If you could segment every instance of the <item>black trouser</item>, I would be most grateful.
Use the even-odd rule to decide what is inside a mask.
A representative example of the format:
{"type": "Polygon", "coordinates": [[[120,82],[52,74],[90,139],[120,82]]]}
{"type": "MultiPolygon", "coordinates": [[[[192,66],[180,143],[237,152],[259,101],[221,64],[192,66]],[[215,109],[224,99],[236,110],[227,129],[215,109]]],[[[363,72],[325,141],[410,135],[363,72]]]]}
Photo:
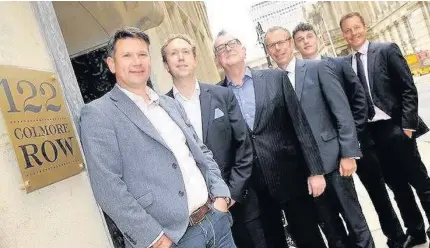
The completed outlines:
{"type": "Polygon", "coordinates": [[[248,188],[246,195],[241,203],[237,202],[229,209],[233,217],[233,221],[232,232],[235,243],[238,248],[266,248],[266,239],[264,233],[263,227],[260,218],[260,211],[257,197],[255,192],[252,188],[248,188]]]}
{"type": "Polygon", "coordinates": [[[231,229],[232,229],[233,236],[235,243],[238,248],[266,248],[266,240],[260,219],[256,217],[256,219],[246,222],[240,221],[235,221],[231,229]]]}
{"type": "Polygon", "coordinates": [[[364,143],[361,147],[363,155],[357,162],[357,174],[368,193],[378,216],[382,231],[386,237],[394,243],[403,243],[404,239],[404,234],[399,220],[394,210],[389,197],[381,170],[380,163],[375,148],[374,144],[367,144],[370,142],[362,142],[364,143]]]}
{"type": "Polygon", "coordinates": [[[359,203],[352,177],[342,177],[337,169],[335,171],[325,176],[327,185],[325,191],[321,196],[314,198],[321,227],[327,239],[330,248],[354,247],[373,248],[374,244],[372,236],[359,203]],[[340,211],[347,225],[350,232],[350,239],[348,240],[345,228],[339,214],[340,211]]]}
{"type": "Polygon", "coordinates": [[[381,167],[387,184],[393,192],[409,234],[416,235],[421,235],[424,231],[424,223],[410,186],[414,187],[417,193],[428,220],[430,220],[430,180],[425,166],[422,161],[417,147],[416,140],[407,136],[401,127],[390,120],[385,121],[380,121],[368,124],[378,151],[378,155],[381,160],[381,167]]]}
{"type": "Polygon", "coordinates": [[[315,208],[312,197],[308,195],[303,195],[289,200],[285,203],[280,203],[276,201],[270,196],[268,192],[262,191],[258,191],[257,194],[259,198],[261,214],[261,220],[263,224],[265,234],[268,248],[279,248],[286,247],[286,239],[282,222],[282,218],[281,211],[284,210],[289,225],[289,229],[293,238],[298,246],[301,248],[326,248],[324,241],[318,227],[318,222],[315,208]]]}

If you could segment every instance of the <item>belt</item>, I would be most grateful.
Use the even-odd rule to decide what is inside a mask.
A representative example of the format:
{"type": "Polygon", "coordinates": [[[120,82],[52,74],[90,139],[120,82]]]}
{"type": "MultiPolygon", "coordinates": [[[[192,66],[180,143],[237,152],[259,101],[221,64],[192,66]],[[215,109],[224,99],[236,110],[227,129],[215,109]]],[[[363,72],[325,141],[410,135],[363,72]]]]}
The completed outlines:
{"type": "Polygon", "coordinates": [[[201,222],[204,218],[207,212],[209,212],[210,208],[210,206],[211,202],[209,198],[207,202],[192,213],[189,218],[189,226],[192,226],[196,225],[201,222]]]}

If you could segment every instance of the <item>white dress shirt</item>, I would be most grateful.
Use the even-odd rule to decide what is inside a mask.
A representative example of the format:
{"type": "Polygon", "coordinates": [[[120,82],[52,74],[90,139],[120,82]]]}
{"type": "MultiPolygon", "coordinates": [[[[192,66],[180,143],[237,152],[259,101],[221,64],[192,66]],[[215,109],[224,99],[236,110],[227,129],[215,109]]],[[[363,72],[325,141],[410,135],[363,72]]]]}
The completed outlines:
{"type": "Polygon", "coordinates": [[[295,90],[295,72],[296,62],[296,58],[293,56],[292,60],[290,62],[286,67],[282,68],[283,70],[288,72],[288,74],[287,74],[291,84],[292,84],[293,89],[295,90]]]}
{"type": "Polygon", "coordinates": [[[189,212],[190,214],[205,204],[209,196],[207,187],[204,178],[195,161],[186,143],[186,139],[182,131],[176,123],[171,118],[163,108],[158,104],[159,100],[157,93],[148,87],[147,89],[150,100],[149,104],[145,104],[143,97],[120,87],[119,87],[139,108],[149,120],[158,132],[164,141],[173,153],[181,170],[186,192],[189,212]]]}
{"type": "MultiPolygon", "coordinates": [[[[366,82],[369,92],[370,97],[373,104],[373,101],[369,83],[368,71],[367,54],[368,54],[369,42],[370,41],[366,40],[362,47],[357,51],[353,51],[352,65],[353,69],[357,75],[357,63],[356,56],[357,52],[361,52],[361,57],[360,57],[363,64],[363,68],[365,73],[366,82]]],[[[392,118],[376,106],[374,104],[375,114],[374,118],[368,121],[373,122],[381,120],[387,120],[392,118]]]]}
{"type": "Polygon", "coordinates": [[[177,88],[173,84],[173,94],[175,99],[179,101],[184,108],[187,115],[198,136],[200,140],[203,140],[202,132],[202,120],[200,98],[199,99],[200,93],[200,89],[198,81],[196,81],[195,88],[192,95],[190,99],[189,99],[181,94],[177,88]]]}

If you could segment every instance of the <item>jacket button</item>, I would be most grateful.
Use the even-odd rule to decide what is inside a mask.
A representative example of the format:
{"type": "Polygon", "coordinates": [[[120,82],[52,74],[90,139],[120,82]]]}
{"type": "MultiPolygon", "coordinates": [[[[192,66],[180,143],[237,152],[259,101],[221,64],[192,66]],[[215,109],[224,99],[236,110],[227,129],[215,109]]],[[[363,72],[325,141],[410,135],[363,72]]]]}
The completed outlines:
{"type": "Polygon", "coordinates": [[[179,193],[178,193],[180,197],[183,197],[184,196],[184,192],[183,191],[179,191],[179,193]]]}
{"type": "Polygon", "coordinates": [[[177,169],[178,165],[175,163],[173,163],[172,166],[174,169],[177,169]]]}
{"type": "Polygon", "coordinates": [[[256,135],[252,135],[252,139],[256,139],[256,135]]]}
{"type": "Polygon", "coordinates": [[[258,158],[258,156],[254,156],[254,158],[252,159],[257,160],[258,158]]]}

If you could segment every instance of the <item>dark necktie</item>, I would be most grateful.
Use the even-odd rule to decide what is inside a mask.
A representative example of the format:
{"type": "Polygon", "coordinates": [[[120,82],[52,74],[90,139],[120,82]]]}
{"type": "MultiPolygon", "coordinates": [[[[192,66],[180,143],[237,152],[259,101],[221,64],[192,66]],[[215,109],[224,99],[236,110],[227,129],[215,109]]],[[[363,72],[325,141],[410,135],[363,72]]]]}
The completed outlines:
{"type": "Polygon", "coordinates": [[[375,111],[374,107],[367,82],[365,75],[364,67],[362,62],[361,58],[360,58],[362,54],[358,52],[357,52],[355,56],[356,56],[357,66],[357,75],[361,82],[364,88],[366,97],[367,98],[368,108],[368,119],[372,120],[375,115],[375,111]]]}

